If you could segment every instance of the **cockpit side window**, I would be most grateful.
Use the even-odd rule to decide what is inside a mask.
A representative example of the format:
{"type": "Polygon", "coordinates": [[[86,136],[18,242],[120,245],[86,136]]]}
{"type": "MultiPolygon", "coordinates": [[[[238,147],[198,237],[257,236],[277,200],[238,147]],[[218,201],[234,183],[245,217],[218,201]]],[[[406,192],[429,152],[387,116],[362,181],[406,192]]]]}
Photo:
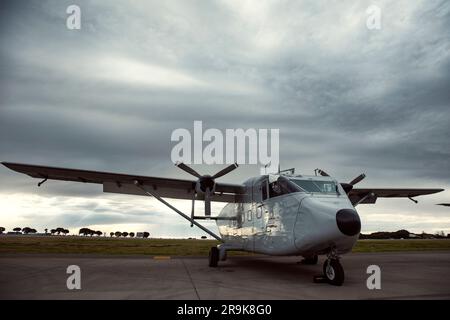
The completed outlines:
{"type": "Polygon", "coordinates": [[[269,184],[269,194],[270,198],[272,198],[286,194],[297,192],[303,192],[304,190],[297,185],[293,183],[288,179],[282,176],[280,176],[277,180],[269,184]]]}

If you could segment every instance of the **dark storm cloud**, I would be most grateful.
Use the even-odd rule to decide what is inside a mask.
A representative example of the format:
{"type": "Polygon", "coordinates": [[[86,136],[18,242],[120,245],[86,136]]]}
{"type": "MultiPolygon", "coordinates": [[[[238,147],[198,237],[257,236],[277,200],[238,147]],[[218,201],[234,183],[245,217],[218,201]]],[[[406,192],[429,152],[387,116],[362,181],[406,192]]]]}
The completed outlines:
{"type": "MultiPolygon", "coordinates": [[[[67,1],[15,1],[2,3],[0,39],[0,160],[150,175],[188,178],[170,164],[170,135],[174,129],[182,127],[192,130],[193,120],[202,120],[205,127],[225,128],[280,128],[280,159],[282,167],[296,167],[307,174],[319,166],[347,181],[364,170],[375,185],[418,187],[420,179],[440,187],[446,187],[450,178],[450,93],[450,4],[446,1],[394,2],[380,1],[342,2],[335,4],[318,1],[288,1],[270,5],[260,1],[247,4],[227,1],[189,2],[103,2],[76,1],[82,11],[82,30],[68,31],[65,26],[67,1]],[[372,3],[382,8],[382,30],[370,31],[365,27],[366,9],[372,3]]],[[[35,181],[2,168],[0,172],[1,193],[26,192],[48,197],[59,195],[83,195],[93,199],[101,195],[101,187],[53,182],[36,191],[35,181]]],[[[259,173],[259,166],[244,166],[226,177],[224,181],[242,181],[247,175],[259,173]]],[[[92,206],[85,209],[107,214],[108,209],[92,206]]],[[[103,221],[120,221],[115,217],[103,215],[103,221]]],[[[208,172],[216,169],[199,166],[199,171],[208,172]]]]}

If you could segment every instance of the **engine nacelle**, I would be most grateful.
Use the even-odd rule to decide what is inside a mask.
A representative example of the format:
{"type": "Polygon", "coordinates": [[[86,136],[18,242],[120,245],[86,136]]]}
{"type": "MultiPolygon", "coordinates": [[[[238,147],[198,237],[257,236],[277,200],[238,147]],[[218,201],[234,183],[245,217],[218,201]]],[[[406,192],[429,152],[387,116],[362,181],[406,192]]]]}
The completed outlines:
{"type": "Polygon", "coordinates": [[[215,182],[213,178],[209,175],[204,175],[199,178],[196,184],[196,186],[195,188],[197,193],[206,193],[206,190],[209,189],[210,193],[213,194],[215,190],[215,182]]]}

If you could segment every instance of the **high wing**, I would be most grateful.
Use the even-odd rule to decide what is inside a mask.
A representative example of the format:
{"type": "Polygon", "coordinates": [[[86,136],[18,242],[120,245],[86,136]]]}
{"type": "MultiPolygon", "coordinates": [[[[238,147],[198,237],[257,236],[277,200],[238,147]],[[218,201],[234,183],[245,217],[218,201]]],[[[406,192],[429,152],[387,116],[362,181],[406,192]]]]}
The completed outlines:
{"type": "MultiPolygon", "coordinates": [[[[103,185],[103,191],[107,192],[140,195],[146,194],[133,183],[137,180],[143,186],[151,187],[161,197],[192,200],[195,190],[196,181],[166,178],[133,175],[85,170],[62,168],[15,163],[5,162],[1,163],[12,170],[29,175],[34,178],[101,184],[103,185]]],[[[245,192],[245,186],[238,184],[228,184],[216,182],[215,193],[211,197],[211,201],[226,202],[236,202],[245,192]]],[[[204,200],[203,194],[198,194],[196,199],[200,200],[204,200]]]]}
{"type": "Polygon", "coordinates": [[[422,195],[426,195],[440,192],[445,189],[405,189],[401,188],[397,189],[393,188],[360,188],[362,189],[356,188],[351,190],[348,194],[348,196],[353,205],[358,204],[372,204],[376,202],[377,198],[381,197],[386,198],[403,198],[401,197],[411,198],[422,195]]]}

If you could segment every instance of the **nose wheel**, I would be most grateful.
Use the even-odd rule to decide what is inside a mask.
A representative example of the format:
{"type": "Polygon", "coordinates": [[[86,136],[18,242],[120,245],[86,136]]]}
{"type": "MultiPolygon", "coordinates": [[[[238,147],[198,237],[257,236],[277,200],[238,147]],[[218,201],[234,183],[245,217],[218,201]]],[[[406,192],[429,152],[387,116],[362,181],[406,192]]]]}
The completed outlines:
{"type": "Polygon", "coordinates": [[[339,257],[335,249],[336,248],[332,248],[328,254],[326,259],[323,265],[323,275],[319,276],[316,276],[312,279],[317,283],[321,283],[326,282],[332,285],[339,286],[343,284],[345,276],[344,275],[344,270],[339,260],[339,257]]]}
{"type": "Polygon", "coordinates": [[[343,284],[344,280],[344,270],[338,259],[328,259],[324,262],[323,269],[323,274],[327,281],[329,283],[336,286],[340,286],[343,284]]]}

